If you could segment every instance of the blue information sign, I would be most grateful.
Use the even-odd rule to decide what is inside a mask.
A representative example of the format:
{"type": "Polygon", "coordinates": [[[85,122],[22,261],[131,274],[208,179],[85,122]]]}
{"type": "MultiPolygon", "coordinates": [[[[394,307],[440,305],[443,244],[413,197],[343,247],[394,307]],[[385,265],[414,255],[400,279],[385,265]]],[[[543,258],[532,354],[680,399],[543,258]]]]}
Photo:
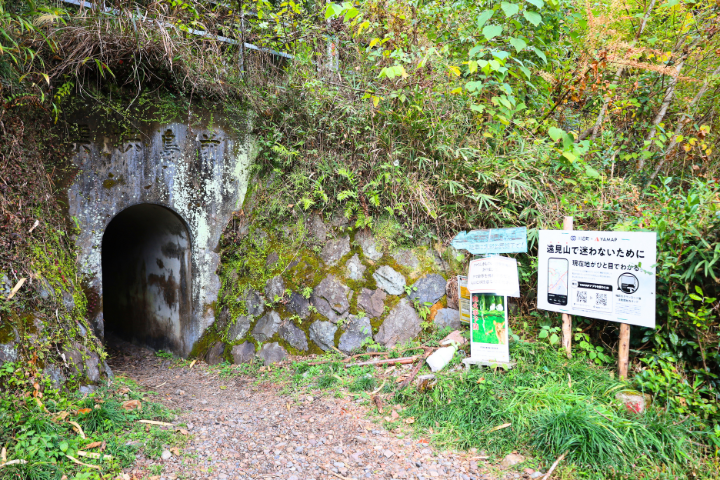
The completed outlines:
{"type": "Polygon", "coordinates": [[[464,249],[474,255],[512,253],[527,253],[527,227],[519,227],[517,228],[510,228],[479,230],[475,230],[468,232],[461,232],[452,240],[451,245],[458,250],[464,249]]]}

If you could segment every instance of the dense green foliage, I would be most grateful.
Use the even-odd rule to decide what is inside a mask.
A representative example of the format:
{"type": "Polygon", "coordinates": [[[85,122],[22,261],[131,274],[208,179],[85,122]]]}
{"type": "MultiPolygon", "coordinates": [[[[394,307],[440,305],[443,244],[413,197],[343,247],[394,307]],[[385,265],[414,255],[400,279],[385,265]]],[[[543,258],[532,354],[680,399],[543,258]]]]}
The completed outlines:
{"type": "MultiPolygon", "coordinates": [[[[260,148],[259,175],[275,174],[274,192],[261,207],[267,216],[283,217],[300,211],[343,212],[358,226],[398,225],[398,238],[445,242],[460,229],[528,225],[532,241],[538,228],[558,228],[563,215],[573,215],[577,229],[658,231],[658,289],[657,330],[632,329],[633,379],[638,389],[652,394],[670,415],[685,416],[684,425],[706,422],[705,433],[718,432],[720,285],[717,272],[720,258],[720,191],[717,162],[719,70],[716,2],[701,0],[579,2],[567,0],[488,1],[372,0],[356,4],[257,0],[223,6],[213,2],[166,0],[114,3],[114,15],[51,1],[0,1],[0,58],[2,115],[18,115],[19,107],[32,104],[46,109],[54,119],[62,118],[65,98],[75,95],[94,98],[95,89],[116,97],[121,86],[129,90],[128,105],[145,90],[162,89],[190,98],[199,96],[253,109],[260,148]],[[213,40],[218,34],[293,55],[292,60],[213,40]]],[[[510,320],[516,333],[547,335],[560,319],[536,310],[536,252],[532,243],[529,255],[518,255],[522,279],[521,318],[510,320]]],[[[582,331],[576,354],[594,353],[601,364],[616,347],[616,325],[577,318],[576,324],[582,331]]],[[[564,429],[566,419],[573,417],[589,436],[598,410],[576,411],[557,408],[534,417],[550,444],[561,446],[550,437],[584,434],[564,429]]],[[[638,427],[653,433],[646,444],[653,445],[671,425],[646,417],[638,427]]],[[[676,450],[657,453],[671,463],[677,461],[676,450]]],[[[622,472],[627,466],[623,459],[605,462],[622,472]]],[[[704,443],[717,441],[716,433],[698,438],[704,443]]],[[[598,457],[603,451],[600,443],[589,452],[598,457]]]]}
{"type": "Polygon", "coordinates": [[[122,469],[132,465],[139,450],[149,458],[159,458],[164,449],[183,444],[187,438],[160,427],[147,428],[137,420],[142,419],[166,422],[174,418],[174,414],[161,404],[146,400],[146,395],[135,383],[125,379],[116,379],[111,387],[104,387],[89,395],[75,395],[53,389],[49,383],[42,386],[45,394],[25,397],[18,395],[14,387],[21,386],[17,379],[17,364],[7,363],[0,368],[0,381],[8,390],[0,391],[0,444],[7,453],[7,461],[22,460],[0,467],[1,478],[56,480],[63,478],[86,479],[104,478],[122,473],[122,469]],[[141,408],[124,409],[122,403],[136,400],[141,408]],[[109,457],[91,458],[99,454],[109,457]]]}

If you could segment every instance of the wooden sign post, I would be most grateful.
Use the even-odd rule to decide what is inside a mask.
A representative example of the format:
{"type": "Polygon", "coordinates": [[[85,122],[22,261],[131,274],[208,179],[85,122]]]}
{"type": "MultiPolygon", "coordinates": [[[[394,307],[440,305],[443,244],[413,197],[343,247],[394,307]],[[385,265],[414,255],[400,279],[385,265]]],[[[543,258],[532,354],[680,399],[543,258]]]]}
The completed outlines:
{"type": "Polygon", "coordinates": [[[629,353],[630,331],[630,325],[621,323],[620,326],[619,349],[618,356],[618,371],[620,379],[624,380],[628,378],[629,353]]]}
{"type": "MultiPolygon", "coordinates": [[[[568,314],[562,313],[562,345],[568,358],[572,357],[571,356],[572,330],[572,317],[568,314]]],[[[573,217],[569,216],[565,216],[563,222],[563,230],[573,230],[573,217]]]]}

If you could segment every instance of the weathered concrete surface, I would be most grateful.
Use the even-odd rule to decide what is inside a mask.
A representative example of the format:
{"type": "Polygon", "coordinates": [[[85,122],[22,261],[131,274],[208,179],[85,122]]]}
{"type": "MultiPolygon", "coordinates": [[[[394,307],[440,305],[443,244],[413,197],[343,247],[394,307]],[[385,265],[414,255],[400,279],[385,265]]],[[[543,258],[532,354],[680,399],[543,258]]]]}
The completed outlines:
{"type": "Polygon", "coordinates": [[[130,207],[116,216],[106,229],[102,245],[102,274],[104,318],[106,328],[126,340],[136,339],[156,349],[182,351],[184,337],[192,331],[190,234],[181,219],[169,209],[156,205],[143,204],[130,207]]]}
{"type": "MultiPolygon", "coordinates": [[[[180,335],[168,344],[176,354],[187,355],[202,333],[214,320],[214,306],[220,286],[216,272],[220,259],[216,252],[220,237],[233,212],[241,206],[247,190],[250,165],[255,154],[253,137],[236,129],[249,130],[249,120],[218,124],[217,115],[213,120],[208,114],[201,122],[194,116],[191,126],[184,122],[160,124],[143,124],[128,131],[120,131],[108,121],[78,114],[72,139],[75,149],[74,162],[79,170],[68,190],[69,215],[75,219],[81,232],[76,237],[80,268],[89,277],[89,287],[102,297],[102,239],[106,228],[114,217],[127,208],[139,204],[161,205],[175,212],[185,224],[189,232],[190,252],[190,319],[169,329],[180,335]]],[[[103,309],[102,304],[95,313],[97,321],[102,318],[103,309]]],[[[179,273],[173,270],[176,280],[179,273]]]]}

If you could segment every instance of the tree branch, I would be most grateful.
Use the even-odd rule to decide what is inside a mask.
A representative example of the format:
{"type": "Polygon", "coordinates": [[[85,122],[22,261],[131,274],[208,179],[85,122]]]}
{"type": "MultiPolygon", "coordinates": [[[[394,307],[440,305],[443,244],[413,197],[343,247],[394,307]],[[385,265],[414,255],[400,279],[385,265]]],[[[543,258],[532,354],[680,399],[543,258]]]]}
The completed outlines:
{"type": "Polygon", "coordinates": [[[707,76],[701,88],[689,104],[687,113],[681,114],[670,144],[667,148],[664,154],[647,183],[646,182],[645,189],[653,182],[662,168],[665,162],[671,155],[678,144],[678,140],[677,139],[687,122],[685,120],[692,117],[692,111],[700,100],[705,94],[709,88],[711,80],[714,80],[720,73],[720,66],[719,66],[708,76],[707,76]]]}

